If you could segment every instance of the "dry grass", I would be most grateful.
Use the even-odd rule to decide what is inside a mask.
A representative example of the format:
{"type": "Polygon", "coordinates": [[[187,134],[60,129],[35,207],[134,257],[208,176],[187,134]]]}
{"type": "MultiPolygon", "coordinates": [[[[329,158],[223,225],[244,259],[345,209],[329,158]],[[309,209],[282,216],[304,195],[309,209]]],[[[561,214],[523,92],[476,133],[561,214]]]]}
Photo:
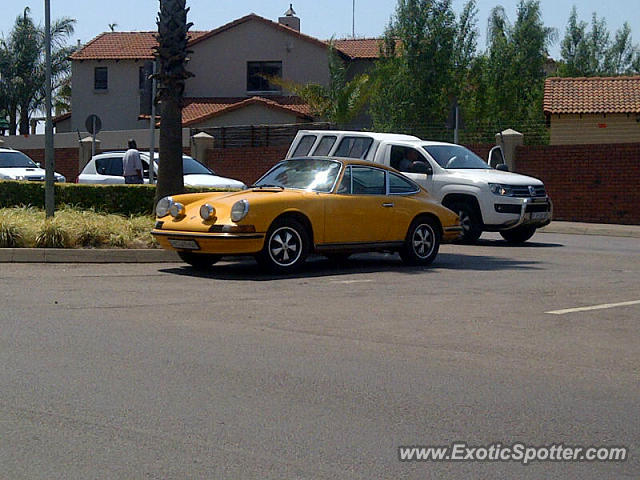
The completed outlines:
{"type": "Polygon", "coordinates": [[[97,248],[152,248],[158,246],[150,234],[154,220],[151,216],[135,216],[127,217],[119,215],[98,213],[94,211],[67,207],[57,211],[53,219],[46,221],[44,210],[29,207],[9,208],[0,209],[0,248],[15,247],[97,248]]]}

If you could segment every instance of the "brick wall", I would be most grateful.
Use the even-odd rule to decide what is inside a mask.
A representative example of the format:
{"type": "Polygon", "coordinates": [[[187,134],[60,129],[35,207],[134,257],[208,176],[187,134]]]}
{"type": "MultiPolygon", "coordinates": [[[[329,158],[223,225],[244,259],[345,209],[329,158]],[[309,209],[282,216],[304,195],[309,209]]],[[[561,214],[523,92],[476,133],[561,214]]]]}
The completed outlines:
{"type": "Polygon", "coordinates": [[[625,144],[546,146],[519,146],[516,153],[516,172],[530,175],[543,180],[554,203],[554,219],[559,220],[601,223],[640,224],[640,143],[625,144]]]}
{"type": "Polygon", "coordinates": [[[247,185],[251,184],[276,163],[284,158],[288,149],[288,145],[283,146],[259,147],[215,148],[208,152],[207,165],[211,168],[219,175],[236,179],[243,181],[247,185]]]}
{"type": "MultiPolygon", "coordinates": [[[[74,182],[78,174],[79,150],[78,148],[56,148],[54,157],[55,159],[55,171],[65,176],[68,182],[74,182]]],[[[37,149],[25,150],[21,150],[33,160],[40,163],[43,169],[45,167],[45,153],[44,149],[37,149]]]]}

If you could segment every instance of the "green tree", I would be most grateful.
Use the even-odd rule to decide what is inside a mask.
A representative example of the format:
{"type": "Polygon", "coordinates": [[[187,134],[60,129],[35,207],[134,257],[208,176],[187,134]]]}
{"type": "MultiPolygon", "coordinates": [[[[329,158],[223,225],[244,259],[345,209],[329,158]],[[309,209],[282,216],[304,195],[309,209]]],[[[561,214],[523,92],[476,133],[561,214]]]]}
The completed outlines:
{"type": "MultiPolygon", "coordinates": [[[[5,102],[9,114],[10,134],[15,134],[18,120],[20,134],[29,134],[29,121],[34,112],[42,108],[45,97],[45,75],[44,28],[35,25],[29,14],[29,8],[25,8],[23,15],[18,17],[8,39],[0,41],[0,76],[3,82],[0,82],[1,94],[6,98],[5,102]]],[[[75,19],[63,18],[51,23],[52,51],[52,81],[54,89],[58,88],[70,72],[70,62],[68,58],[74,49],[66,45],[66,40],[74,32],[75,19]]]]}
{"type": "Polygon", "coordinates": [[[186,22],[189,9],[185,4],[185,0],[160,0],[160,10],[157,21],[158,29],[156,53],[159,63],[159,71],[157,75],[158,85],[158,98],[160,106],[161,123],[160,128],[159,149],[160,157],[156,195],[156,203],[161,198],[168,195],[182,193],[184,189],[182,154],[182,117],[183,99],[186,79],[194,75],[186,70],[186,59],[189,52],[187,48],[188,38],[188,30],[194,24],[186,22]]]}
{"type": "Polygon", "coordinates": [[[544,26],[539,0],[521,0],[518,6],[516,21],[511,25],[503,9],[499,6],[493,10],[489,22],[489,46],[488,65],[489,87],[491,102],[491,113],[494,119],[503,125],[506,121],[517,128],[524,130],[530,129],[530,133],[542,134],[544,130],[542,105],[544,82],[544,68],[548,49],[555,40],[555,30],[544,26]]]}
{"type": "Polygon", "coordinates": [[[588,70],[589,60],[589,52],[586,29],[588,25],[583,21],[578,21],[577,10],[573,5],[564,37],[561,43],[561,52],[562,62],[559,67],[558,75],[568,77],[575,77],[584,76],[588,70]]]}
{"type": "Polygon", "coordinates": [[[578,21],[576,7],[574,6],[571,13],[564,38],[561,44],[562,62],[559,69],[559,75],[569,77],[621,75],[639,72],[640,50],[632,41],[631,28],[626,22],[616,33],[612,41],[604,18],[599,18],[595,12],[592,16],[590,30],[587,31],[588,24],[583,21],[578,21]]]}
{"type": "Polygon", "coordinates": [[[638,47],[633,45],[630,25],[626,21],[621,28],[616,32],[614,40],[609,47],[605,55],[605,68],[606,72],[612,75],[620,75],[633,73],[633,62],[638,53],[638,47]]]}

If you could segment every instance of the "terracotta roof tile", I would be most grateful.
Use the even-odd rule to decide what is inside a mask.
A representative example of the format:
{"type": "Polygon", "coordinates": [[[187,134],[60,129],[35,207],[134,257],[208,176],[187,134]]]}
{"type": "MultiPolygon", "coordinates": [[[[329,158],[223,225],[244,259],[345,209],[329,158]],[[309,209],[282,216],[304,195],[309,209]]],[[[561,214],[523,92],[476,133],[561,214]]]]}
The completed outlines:
{"type": "MultiPolygon", "coordinates": [[[[153,59],[153,47],[158,44],[155,38],[156,32],[106,32],[99,35],[88,43],[82,48],[71,55],[71,60],[110,60],[133,59],[153,59]]],[[[190,44],[209,32],[203,31],[189,32],[190,44]]]]}
{"type": "Polygon", "coordinates": [[[185,106],[182,113],[184,127],[189,127],[209,119],[234,110],[240,109],[252,104],[260,104],[270,108],[288,112],[304,118],[312,119],[311,111],[310,107],[297,97],[283,96],[267,97],[254,97],[194,98],[185,99],[185,106]]]}
{"type": "Polygon", "coordinates": [[[336,49],[340,50],[345,54],[353,59],[375,59],[380,57],[380,50],[382,39],[378,38],[369,38],[367,39],[350,39],[334,40],[333,43],[336,49]]]}
{"type": "MultiPolygon", "coordinates": [[[[109,60],[132,59],[153,59],[153,47],[157,44],[155,36],[158,32],[148,31],[146,32],[106,32],[99,35],[71,56],[71,60],[109,60]]],[[[250,14],[215,29],[207,31],[197,31],[189,32],[190,46],[198,43],[251,20],[258,21],[304,40],[325,48],[329,42],[325,42],[286,26],[254,14],[250,14]]],[[[333,41],[337,50],[350,58],[373,59],[379,57],[379,49],[380,39],[371,38],[369,39],[346,39],[333,41]]]]}
{"type": "Polygon", "coordinates": [[[550,78],[545,80],[544,103],[544,112],[548,114],[629,113],[640,113],[640,76],[628,76],[626,77],[550,78]]]}

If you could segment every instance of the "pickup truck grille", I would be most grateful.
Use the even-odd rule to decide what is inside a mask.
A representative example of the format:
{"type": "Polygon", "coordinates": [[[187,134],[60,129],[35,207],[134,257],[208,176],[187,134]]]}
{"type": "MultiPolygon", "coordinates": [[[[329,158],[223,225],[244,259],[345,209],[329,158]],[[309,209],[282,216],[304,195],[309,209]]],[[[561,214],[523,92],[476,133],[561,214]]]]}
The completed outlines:
{"type": "Polygon", "coordinates": [[[545,197],[546,195],[545,186],[511,186],[512,194],[513,197],[526,198],[545,197]]]}

